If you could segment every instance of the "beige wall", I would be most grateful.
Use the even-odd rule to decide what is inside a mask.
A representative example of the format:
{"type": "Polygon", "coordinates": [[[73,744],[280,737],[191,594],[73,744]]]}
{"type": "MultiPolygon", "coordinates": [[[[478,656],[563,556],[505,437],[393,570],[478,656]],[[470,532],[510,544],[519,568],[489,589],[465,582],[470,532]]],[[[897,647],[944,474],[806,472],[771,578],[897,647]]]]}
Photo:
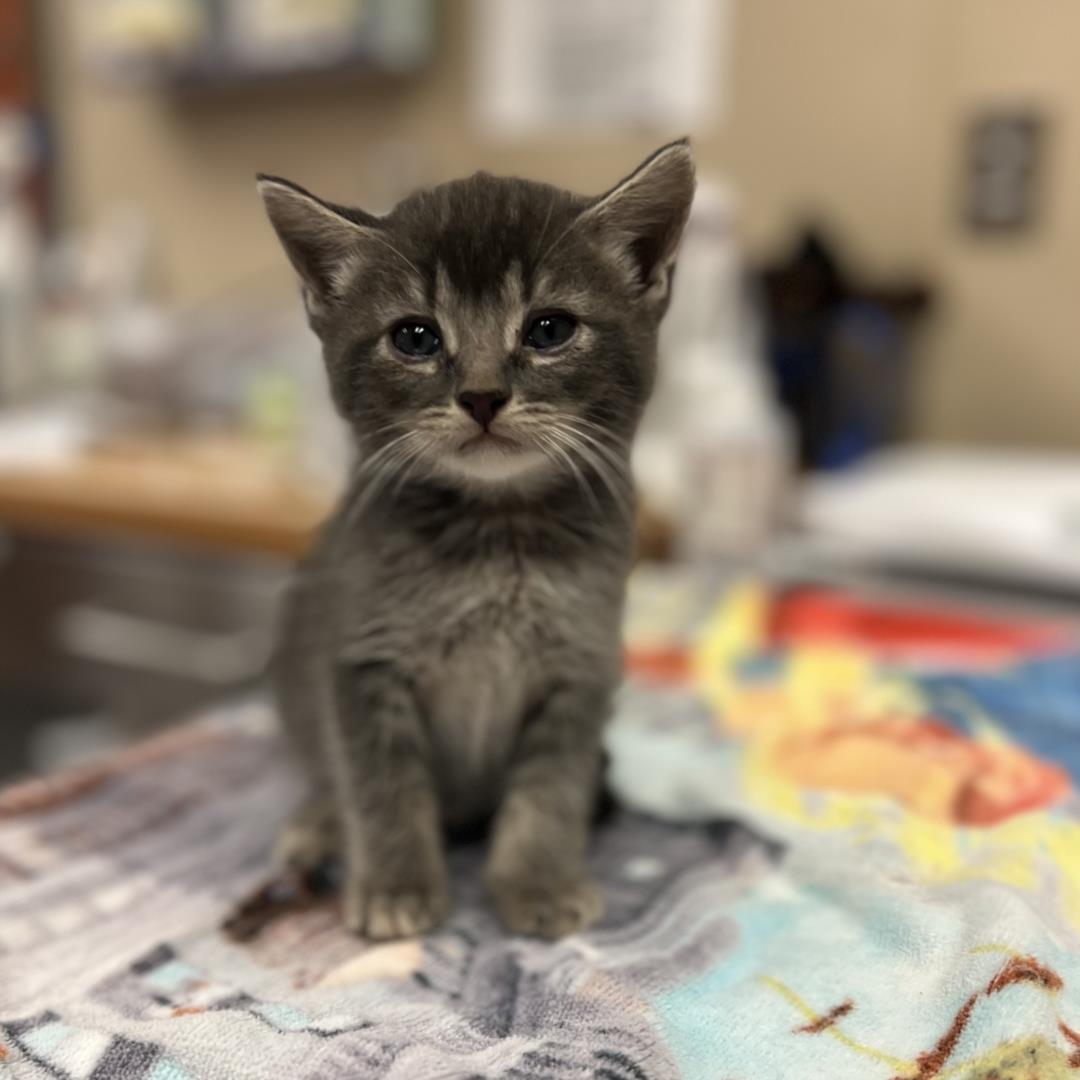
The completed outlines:
{"type": "MultiPolygon", "coordinates": [[[[1080,443],[1072,417],[1080,414],[1080,296],[1080,150],[1074,137],[1080,109],[1075,43],[1080,40],[1080,5],[1062,0],[738,0],[727,116],[718,129],[695,139],[703,169],[732,178],[743,194],[745,235],[756,253],[780,243],[792,221],[810,213],[831,222],[855,258],[872,274],[924,270],[944,288],[942,313],[930,338],[920,390],[920,430],[935,437],[1080,443]],[[960,233],[953,220],[960,131],[967,108],[1018,96],[1050,104],[1058,122],[1046,220],[1038,234],[1009,245],[976,242],[960,233]]],[[[377,204],[387,198],[387,146],[395,161],[412,160],[424,179],[437,179],[481,167],[559,181],[584,190],[601,190],[669,133],[548,143],[492,143],[471,129],[467,111],[467,1],[443,0],[445,39],[434,67],[418,79],[176,101],[154,95],[110,93],[88,82],[76,59],[75,0],[51,0],[57,61],[54,65],[65,163],[65,204],[71,221],[83,221],[111,200],[135,200],[148,210],[160,240],[162,283],[178,299],[202,300],[244,283],[288,284],[288,276],[254,197],[250,176],[257,170],[281,173],[331,197],[377,204]]]]}
{"type": "Polygon", "coordinates": [[[997,441],[1034,446],[1080,447],[1080,58],[1080,6],[1070,0],[951,0],[942,7],[942,34],[949,47],[949,61],[940,73],[938,135],[955,151],[932,188],[931,263],[943,289],[943,311],[930,344],[921,394],[922,432],[928,436],[975,442],[997,441]],[[955,161],[964,124],[975,110],[998,103],[1043,107],[1051,125],[1041,222],[1030,233],[1013,239],[971,236],[958,227],[953,211],[957,200],[955,161]]]}

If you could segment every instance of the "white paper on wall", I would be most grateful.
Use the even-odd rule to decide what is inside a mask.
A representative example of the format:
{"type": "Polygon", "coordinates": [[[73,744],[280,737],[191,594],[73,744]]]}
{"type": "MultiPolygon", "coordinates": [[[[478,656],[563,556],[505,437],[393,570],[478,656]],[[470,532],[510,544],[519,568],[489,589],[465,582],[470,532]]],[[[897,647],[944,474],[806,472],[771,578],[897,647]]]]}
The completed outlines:
{"type": "Polygon", "coordinates": [[[474,116],[481,127],[497,135],[530,135],[552,130],[598,131],[645,129],[696,131],[722,120],[731,17],[731,0],[473,0],[473,74],[474,116]]]}

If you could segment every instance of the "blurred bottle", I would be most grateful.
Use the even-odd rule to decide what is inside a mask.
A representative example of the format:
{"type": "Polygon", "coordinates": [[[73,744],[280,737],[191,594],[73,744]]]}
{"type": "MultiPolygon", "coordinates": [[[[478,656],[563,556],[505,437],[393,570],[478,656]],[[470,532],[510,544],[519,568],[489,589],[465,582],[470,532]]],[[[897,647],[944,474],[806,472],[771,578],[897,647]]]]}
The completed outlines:
{"type": "Polygon", "coordinates": [[[188,426],[203,433],[235,431],[264,451],[264,461],[280,473],[333,492],[341,486],[348,471],[350,452],[347,431],[330,402],[319,342],[306,323],[299,301],[293,297],[272,307],[264,295],[243,290],[224,301],[184,316],[185,354],[178,390],[183,401],[188,426]]]}
{"type": "Polygon", "coordinates": [[[5,407],[25,399],[35,383],[34,322],[39,239],[32,211],[24,195],[24,185],[35,159],[34,137],[28,118],[18,110],[0,111],[0,401],[5,407]]]}
{"type": "Polygon", "coordinates": [[[149,299],[150,233],[144,215],[132,206],[112,206],[86,231],[66,234],[46,251],[43,261],[39,338],[41,375],[52,396],[85,413],[104,427],[124,426],[151,427],[171,422],[171,373],[177,350],[175,322],[165,308],[149,299]]]}
{"type": "Polygon", "coordinates": [[[175,386],[180,350],[179,330],[174,312],[154,299],[151,285],[152,233],[145,214],[135,206],[115,205],[105,213],[87,239],[86,268],[89,295],[96,315],[100,338],[100,380],[105,393],[99,398],[103,422],[111,426],[151,430],[174,428],[183,421],[175,386]]]}
{"type": "Polygon", "coordinates": [[[743,354],[718,354],[710,345],[698,345],[687,350],[680,360],[686,369],[682,376],[687,400],[683,446],[685,465],[682,511],[676,551],[692,560],[753,556],[766,543],[777,523],[790,471],[790,439],[783,421],[769,398],[760,369],[743,354]]]}
{"type": "Polygon", "coordinates": [[[677,555],[694,560],[747,556],[753,552],[771,533],[789,472],[790,451],[786,427],[768,392],[761,362],[761,334],[743,282],[742,264],[736,241],[734,196],[718,184],[700,183],[680,251],[670,307],[662,326],[657,386],[634,453],[635,472],[645,504],[672,526],[677,555]]]}
{"type": "Polygon", "coordinates": [[[347,427],[337,413],[326,389],[326,374],[319,342],[301,317],[297,305],[282,316],[272,351],[266,358],[272,365],[256,387],[261,401],[262,427],[265,433],[268,414],[273,414],[279,434],[287,437],[283,444],[292,471],[323,489],[336,493],[345,485],[352,460],[352,448],[347,427]]]}
{"type": "Polygon", "coordinates": [[[42,257],[39,326],[40,359],[43,375],[53,393],[64,398],[83,398],[87,390],[96,388],[100,380],[101,356],[101,337],[98,312],[88,291],[88,283],[83,272],[82,247],[69,235],[45,249],[42,257]]]}

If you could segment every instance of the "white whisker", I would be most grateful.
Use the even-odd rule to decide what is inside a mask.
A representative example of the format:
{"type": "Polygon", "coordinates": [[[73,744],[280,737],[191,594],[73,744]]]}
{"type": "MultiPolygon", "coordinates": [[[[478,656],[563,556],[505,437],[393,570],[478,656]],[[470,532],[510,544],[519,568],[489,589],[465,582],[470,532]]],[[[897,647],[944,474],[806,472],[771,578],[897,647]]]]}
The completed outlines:
{"type": "Polygon", "coordinates": [[[619,510],[628,521],[633,521],[634,513],[632,502],[633,493],[632,484],[625,465],[621,463],[619,469],[614,469],[586,443],[582,441],[581,434],[557,425],[548,430],[548,434],[558,442],[569,452],[573,452],[597,477],[608,491],[619,510]]]}
{"type": "Polygon", "coordinates": [[[557,443],[554,438],[547,434],[540,433],[538,437],[550,450],[566,463],[579,486],[590,502],[597,514],[601,514],[601,507],[590,485],[569,452],[557,443]]]}
{"type": "Polygon", "coordinates": [[[370,229],[367,234],[370,238],[375,240],[381,244],[396,255],[412,269],[422,283],[424,276],[415,264],[410,260],[394,245],[377,231],[370,229]]]}
{"type": "Polygon", "coordinates": [[[400,465],[400,470],[397,482],[393,488],[392,498],[396,499],[414,472],[419,462],[423,460],[424,452],[430,448],[430,439],[415,442],[400,465]]]}
{"type": "MultiPolygon", "coordinates": [[[[535,247],[542,250],[542,246],[543,242],[546,237],[555,205],[560,196],[560,192],[554,191],[548,205],[547,212],[535,247]]],[[[543,256],[538,262],[542,260],[543,256]]]]}
{"type": "Polygon", "coordinates": [[[410,430],[391,440],[368,458],[361,462],[354,477],[356,488],[356,497],[347,510],[344,519],[344,526],[348,528],[394,476],[395,472],[417,452],[413,445],[418,437],[417,431],[410,430]]]}
{"type": "Polygon", "coordinates": [[[569,235],[578,221],[578,217],[575,217],[556,237],[538,259],[536,264],[539,268],[568,234],[569,235]]]}
{"type": "Polygon", "coordinates": [[[626,441],[599,426],[584,419],[563,414],[559,418],[558,423],[573,430],[599,449],[618,468],[622,470],[628,468],[629,454],[629,446],[626,441]]]}

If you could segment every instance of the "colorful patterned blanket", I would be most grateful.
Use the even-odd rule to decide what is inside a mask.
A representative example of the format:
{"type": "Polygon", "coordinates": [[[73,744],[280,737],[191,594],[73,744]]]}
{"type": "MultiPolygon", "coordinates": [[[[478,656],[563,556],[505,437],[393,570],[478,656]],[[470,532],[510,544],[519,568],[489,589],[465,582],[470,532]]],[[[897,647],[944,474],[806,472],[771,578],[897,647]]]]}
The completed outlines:
{"type": "Polygon", "coordinates": [[[1068,626],[997,624],[952,615],[878,608],[827,594],[772,595],[754,584],[723,591],[698,579],[642,579],[636,583],[628,630],[632,673],[612,733],[613,783],[623,807],[598,830],[592,858],[609,906],[601,926],[553,945],[507,936],[499,928],[478,884],[480,849],[464,845],[451,854],[458,907],[447,926],[424,940],[370,946],[342,932],[333,895],[313,894],[241,941],[220,930],[226,917],[265,880],[272,831],[297,796],[265,705],[253,702],[224,710],[105,762],[0,793],[0,1076],[148,1080],[394,1077],[598,1078],[608,1080],[820,1078],[1014,1080],[1080,1075],[1080,660],[1068,626]]]}

